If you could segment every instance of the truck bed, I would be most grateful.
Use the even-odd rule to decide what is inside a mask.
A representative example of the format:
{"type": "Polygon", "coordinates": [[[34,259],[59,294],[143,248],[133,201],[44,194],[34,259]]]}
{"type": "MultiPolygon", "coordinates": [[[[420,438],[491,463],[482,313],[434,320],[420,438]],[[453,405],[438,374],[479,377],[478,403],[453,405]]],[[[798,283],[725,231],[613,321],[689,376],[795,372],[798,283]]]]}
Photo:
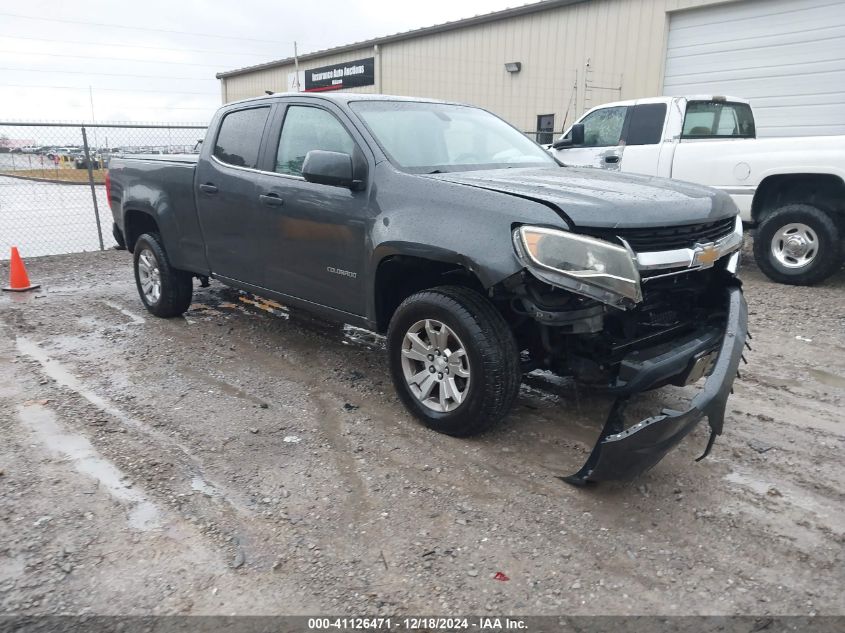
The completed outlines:
{"type": "Polygon", "coordinates": [[[108,166],[111,182],[111,197],[121,203],[111,205],[115,222],[127,240],[127,244],[133,244],[142,228],[132,227],[134,214],[152,213],[158,220],[162,238],[173,265],[178,268],[195,272],[206,272],[208,267],[194,196],[194,179],[198,156],[194,154],[127,154],[114,156],[108,166]]]}

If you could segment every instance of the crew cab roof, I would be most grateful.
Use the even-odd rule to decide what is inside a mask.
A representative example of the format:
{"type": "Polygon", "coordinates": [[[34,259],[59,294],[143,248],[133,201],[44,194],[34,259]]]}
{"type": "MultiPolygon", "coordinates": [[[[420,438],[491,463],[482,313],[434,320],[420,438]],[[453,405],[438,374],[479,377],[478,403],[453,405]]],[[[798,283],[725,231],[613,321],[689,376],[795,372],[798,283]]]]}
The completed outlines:
{"type": "Polygon", "coordinates": [[[282,92],[269,95],[249,98],[224,104],[224,107],[246,103],[270,101],[285,97],[307,98],[317,100],[327,100],[345,104],[354,101],[393,101],[416,102],[457,105],[469,105],[464,103],[417,97],[400,96],[394,95],[336,91],[334,92],[319,92],[315,93],[303,92],[282,92]]]}

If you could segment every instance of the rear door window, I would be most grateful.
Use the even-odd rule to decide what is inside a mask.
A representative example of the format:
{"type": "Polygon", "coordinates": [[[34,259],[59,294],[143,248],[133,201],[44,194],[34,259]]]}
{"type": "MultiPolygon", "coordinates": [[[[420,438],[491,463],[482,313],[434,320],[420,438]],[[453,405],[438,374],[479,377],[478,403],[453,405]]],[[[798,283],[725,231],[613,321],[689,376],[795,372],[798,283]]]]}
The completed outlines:
{"type": "Polygon", "coordinates": [[[623,127],[628,108],[624,106],[619,106],[599,109],[589,114],[581,121],[585,129],[584,133],[585,139],[583,147],[595,147],[616,146],[620,144],[623,127]]]}
{"type": "Polygon", "coordinates": [[[754,138],[756,133],[752,111],[749,104],[718,101],[689,101],[687,107],[681,138],[688,139],[713,138],[754,138]]]}
{"type": "Polygon", "coordinates": [[[628,126],[628,130],[626,134],[626,145],[643,145],[658,144],[661,140],[666,114],[667,106],[663,103],[637,105],[633,108],[628,126]]]}
{"type": "Polygon", "coordinates": [[[221,161],[230,165],[255,169],[257,167],[259,151],[265,125],[270,111],[270,107],[260,107],[234,111],[227,114],[223,118],[215,144],[213,155],[221,161]]]}

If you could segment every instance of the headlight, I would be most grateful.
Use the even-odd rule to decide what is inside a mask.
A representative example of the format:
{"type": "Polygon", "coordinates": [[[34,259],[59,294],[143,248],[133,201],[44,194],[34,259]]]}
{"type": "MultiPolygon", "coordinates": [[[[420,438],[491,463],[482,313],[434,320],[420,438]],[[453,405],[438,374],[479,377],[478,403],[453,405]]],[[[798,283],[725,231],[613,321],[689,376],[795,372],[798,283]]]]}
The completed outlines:
{"type": "Polygon", "coordinates": [[[586,295],[617,307],[627,307],[642,300],[640,280],[633,253],[629,249],[601,240],[564,231],[532,226],[522,226],[514,231],[513,238],[517,256],[535,275],[548,283],[586,295]]]}

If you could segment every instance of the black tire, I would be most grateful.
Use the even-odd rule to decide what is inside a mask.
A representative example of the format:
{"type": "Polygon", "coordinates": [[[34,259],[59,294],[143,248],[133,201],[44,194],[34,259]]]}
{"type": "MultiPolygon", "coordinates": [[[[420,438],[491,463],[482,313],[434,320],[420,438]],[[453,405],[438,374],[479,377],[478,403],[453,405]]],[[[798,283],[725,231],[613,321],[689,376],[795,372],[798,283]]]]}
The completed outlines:
{"type": "Polygon", "coordinates": [[[836,224],[829,214],[819,208],[806,204],[788,204],[773,211],[764,217],[755,234],[753,249],[756,263],[766,276],[776,282],[793,285],[810,285],[820,282],[834,274],[842,266],[842,237],[836,224]],[[799,223],[810,227],[818,238],[816,246],[817,252],[812,261],[801,267],[790,268],[779,261],[773,252],[772,243],[777,234],[785,225],[799,223]]]}
{"type": "Polygon", "coordinates": [[[170,263],[165,251],[161,244],[161,238],[156,234],[145,233],[140,236],[134,245],[133,262],[136,284],[140,298],[149,312],[159,317],[168,318],[182,315],[189,307],[191,303],[193,290],[193,281],[190,273],[173,268],[170,263]],[[153,300],[147,297],[142,288],[141,275],[139,271],[139,260],[144,253],[152,253],[159,272],[160,284],[160,293],[157,299],[153,300]]]}
{"type": "Polygon", "coordinates": [[[115,250],[126,250],[126,246],[125,239],[123,234],[120,230],[116,223],[113,223],[113,227],[112,234],[113,232],[113,237],[117,245],[115,250]]]}
{"type": "Polygon", "coordinates": [[[470,289],[454,286],[442,286],[419,292],[409,297],[398,307],[391,320],[387,336],[387,346],[391,375],[398,394],[405,405],[423,424],[436,431],[458,437],[465,437],[480,433],[490,428],[508,413],[517,395],[521,379],[519,356],[515,340],[511,330],[499,312],[485,297],[470,289]],[[426,319],[436,319],[450,328],[458,336],[466,351],[471,375],[462,401],[454,410],[442,412],[430,409],[415,396],[405,379],[402,366],[402,345],[406,334],[415,323],[426,319]]]}

